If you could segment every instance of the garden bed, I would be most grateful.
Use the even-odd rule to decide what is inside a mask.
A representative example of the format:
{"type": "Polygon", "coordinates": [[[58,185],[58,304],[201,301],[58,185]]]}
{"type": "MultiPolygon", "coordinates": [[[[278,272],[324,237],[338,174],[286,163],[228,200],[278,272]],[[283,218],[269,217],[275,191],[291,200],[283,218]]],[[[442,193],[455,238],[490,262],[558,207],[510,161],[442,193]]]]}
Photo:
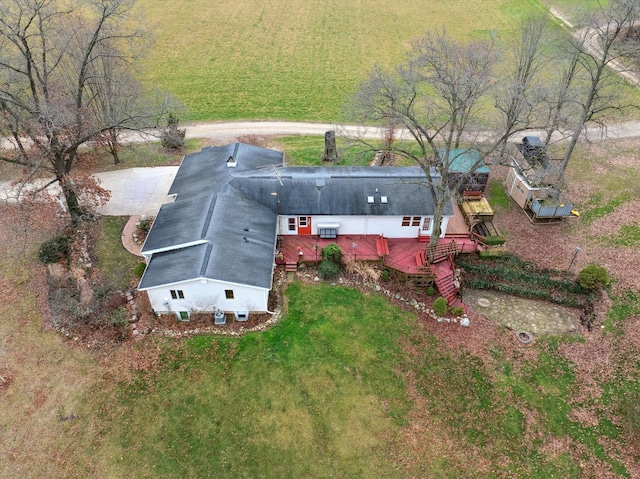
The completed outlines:
{"type": "Polygon", "coordinates": [[[509,256],[482,258],[472,256],[460,259],[456,263],[464,272],[464,285],[469,288],[478,289],[492,290],[530,299],[539,299],[570,307],[583,309],[587,307],[590,297],[590,292],[581,287],[576,281],[574,275],[570,273],[538,266],[534,263],[522,260],[515,256],[509,256]]]}

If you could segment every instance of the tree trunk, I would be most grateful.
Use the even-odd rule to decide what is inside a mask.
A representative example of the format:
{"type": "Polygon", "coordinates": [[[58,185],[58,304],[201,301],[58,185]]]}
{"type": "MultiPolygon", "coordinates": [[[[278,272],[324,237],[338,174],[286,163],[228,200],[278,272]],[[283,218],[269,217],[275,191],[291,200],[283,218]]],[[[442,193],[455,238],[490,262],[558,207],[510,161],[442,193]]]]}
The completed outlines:
{"type": "Polygon", "coordinates": [[[336,144],[335,131],[330,130],[325,133],[325,151],[323,159],[324,162],[328,162],[335,163],[338,159],[336,144]]]}
{"type": "Polygon", "coordinates": [[[61,177],[58,177],[58,181],[63,191],[71,219],[71,223],[73,226],[77,225],[80,221],[85,210],[80,206],[76,190],[74,184],[67,174],[61,177]]]}
{"type": "Polygon", "coordinates": [[[114,164],[117,165],[120,163],[120,159],[118,154],[119,148],[117,143],[115,143],[109,142],[109,151],[111,154],[114,160],[114,164]]]}
{"type": "MultiPolygon", "coordinates": [[[[442,215],[444,207],[444,203],[440,200],[434,202],[434,212],[432,233],[430,239],[429,246],[433,246],[437,245],[440,236],[442,232],[442,215]]],[[[445,202],[449,200],[447,199],[445,202]]]]}
{"type": "Polygon", "coordinates": [[[118,131],[115,129],[110,129],[107,133],[107,141],[108,149],[112,156],[116,165],[120,163],[120,159],[118,154],[120,145],[118,139],[118,131]]]}

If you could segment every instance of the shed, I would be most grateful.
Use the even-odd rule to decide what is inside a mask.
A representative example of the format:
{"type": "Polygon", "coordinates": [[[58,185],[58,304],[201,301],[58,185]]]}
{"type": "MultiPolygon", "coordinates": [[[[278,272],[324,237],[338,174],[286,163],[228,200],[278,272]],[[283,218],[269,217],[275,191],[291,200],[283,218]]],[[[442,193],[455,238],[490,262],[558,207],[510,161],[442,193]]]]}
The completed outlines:
{"type": "MultiPolygon", "coordinates": [[[[453,149],[449,151],[448,185],[452,192],[456,185],[462,178],[462,181],[458,189],[458,194],[467,191],[480,191],[484,192],[488,181],[489,169],[481,158],[480,151],[473,149],[453,149]]],[[[444,149],[440,154],[445,154],[444,149]]]]}

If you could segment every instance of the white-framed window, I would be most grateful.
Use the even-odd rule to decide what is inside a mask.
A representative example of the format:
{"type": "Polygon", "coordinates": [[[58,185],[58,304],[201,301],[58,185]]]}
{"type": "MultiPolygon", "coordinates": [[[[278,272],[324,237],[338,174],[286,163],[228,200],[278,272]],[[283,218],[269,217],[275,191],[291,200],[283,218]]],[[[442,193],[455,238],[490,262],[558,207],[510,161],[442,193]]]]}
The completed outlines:
{"type": "Polygon", "coordinates": [[[420,226],[421,220],[421,216],[414,216],[413,218],[412,216],[412,221],[411,226],[413,227],[420,226]]]}
{"type": "Polygon", "coordinates": [[[302,227],[307,227],[308,224],[307,219],[309,219],[305,216],[301,216],[303,217],[299,217],[299,226],[302,227]]]}
{"type": "Polygon", "coordinates": [[[296,219],[294,218],[288,218],[288,230],[291,231],[296,231],[296,219]]]}
{"type": "Polygon", "coordinates": [[[411,217],[409,216],[404,216],[402,219],[402,225],[403,227],[407,227],[410,226],[411,222],[411,217]]]}
{"type": "Polygon", "coordinates": [[[337,228],[319,228],[319,234],[320,238],[325,239],[333,239],[337,238],[337,228]]]}
{"type": "Polygon", "coordinates": [[[174,299],[184,299],[184,294],[183,290],[170,290],[170,294],[173,300],[174,299]]]}

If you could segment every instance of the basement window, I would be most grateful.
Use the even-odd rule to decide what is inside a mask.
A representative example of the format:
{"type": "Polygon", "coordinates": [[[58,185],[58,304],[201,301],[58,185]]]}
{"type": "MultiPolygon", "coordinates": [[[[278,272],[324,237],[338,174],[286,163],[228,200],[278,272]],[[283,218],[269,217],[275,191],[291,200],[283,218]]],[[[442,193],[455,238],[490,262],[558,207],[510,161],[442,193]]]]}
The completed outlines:
{"type": "Polygon", "coordinates": [[[235,313],[235,317],[237,321],[247,321],[249,316],[249,312],[247,311],[236,311],[235,313]]]}
{"type": "Polygon", "coordinates": [[[226,299],[231,300],[235,299],[234,298],[234,291],[232,290],[225,290],[225,295],[226,299]]]}

